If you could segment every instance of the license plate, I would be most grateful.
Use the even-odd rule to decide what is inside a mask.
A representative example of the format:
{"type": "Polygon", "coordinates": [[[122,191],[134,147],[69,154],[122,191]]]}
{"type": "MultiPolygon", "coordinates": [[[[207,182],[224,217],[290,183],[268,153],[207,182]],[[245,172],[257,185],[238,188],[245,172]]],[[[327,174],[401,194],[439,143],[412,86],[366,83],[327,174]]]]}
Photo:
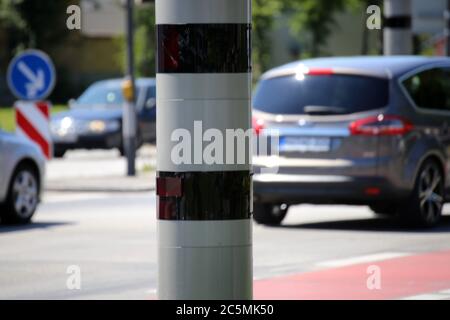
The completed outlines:
{"type": "Polygon", "coordinates": [[[281,137],[280,140],[280,151],[291,152],[326,152],[330,151],[330,138],[316,137],[281,137]]]}

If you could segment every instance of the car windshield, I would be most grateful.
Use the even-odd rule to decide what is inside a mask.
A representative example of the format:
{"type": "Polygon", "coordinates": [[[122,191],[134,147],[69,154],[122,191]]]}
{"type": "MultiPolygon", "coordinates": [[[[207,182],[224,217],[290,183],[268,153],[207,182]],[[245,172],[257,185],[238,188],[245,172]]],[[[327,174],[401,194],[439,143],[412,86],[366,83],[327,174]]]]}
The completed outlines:
{"type": "Polygon", "coordinates": [[[119,83],[115,84],[102,83],[98,83],[90,86],[77,100],[75,104],[83,106],[89,105],[92,106],[94,105],[109,106],[120,106],[123,104],[124,100],[121,87],[119,83]]]}
{"type": "Polygon", "coordinates": [[[277,114],[318,114],[322,115],[331,114],[346,114],[365,111],[385,107],[388,102],[388,80],[364,76],[334,74],[332,75],[306,75],[300,79],[295,76],[286,76],[266,79],[260,82],[255,92],[253,99],[253,107],[258,110],[265,112],[277,114]]]}

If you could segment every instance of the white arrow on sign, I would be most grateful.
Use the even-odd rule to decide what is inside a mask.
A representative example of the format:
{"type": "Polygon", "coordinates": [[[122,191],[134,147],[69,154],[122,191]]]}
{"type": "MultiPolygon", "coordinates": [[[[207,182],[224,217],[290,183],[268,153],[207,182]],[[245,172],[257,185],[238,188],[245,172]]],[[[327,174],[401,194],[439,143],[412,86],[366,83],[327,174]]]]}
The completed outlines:
{"type": "Polygon", "coordinates": [[[38,69],[36,74],[22,61],[18,63],[18,68],[23,74],[30,82],[26,84],[26,88],[28,97],[30,98],[34,98],[40,90],[44,89],[45,87],[44,71],[42,69],[38,69]]]}

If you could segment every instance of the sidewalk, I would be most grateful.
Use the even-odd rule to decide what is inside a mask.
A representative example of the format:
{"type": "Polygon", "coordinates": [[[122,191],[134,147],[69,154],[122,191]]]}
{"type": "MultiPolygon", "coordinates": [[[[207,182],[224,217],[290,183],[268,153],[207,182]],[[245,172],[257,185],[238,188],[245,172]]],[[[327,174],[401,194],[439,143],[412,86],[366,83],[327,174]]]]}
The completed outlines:
{"type": "Polygon", "coordinates": [[[136,177],[126,177],[126,159],[120,156],[116,150],[109,150],[105,151],[99,150],[89,151],[83,150],[71,151],[62,159],[54,159],[48,163],[47,168],[45,186],[45,191],[60,192],[138,192],[151,191],[155,189],[155,173],[154,169],[156,164],[155,155],[156,151],[153,146],[144,146],[138,152],[136,162],[136,177]]]}
{"type": "Polygon", "coordinates": [[[91,178],[87,178],[81,177],[77,178],[55,179],[47,180],[45,186],[45,191],[60,192],[142,192],[155,190],[155,172],[149,173],[140,173],[134,177],[128,177],[124,175],[115,175],[91,178]]]}

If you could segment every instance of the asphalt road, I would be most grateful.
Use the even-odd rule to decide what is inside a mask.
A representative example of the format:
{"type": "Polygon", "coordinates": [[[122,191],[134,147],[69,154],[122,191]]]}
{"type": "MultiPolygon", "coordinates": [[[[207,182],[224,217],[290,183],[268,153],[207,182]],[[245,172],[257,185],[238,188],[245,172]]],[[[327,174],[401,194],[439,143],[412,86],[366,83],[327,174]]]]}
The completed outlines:
{"type": "MultiPolygon", "coordinates": [[[[134,193],[59,193],[46,194],[32,225],[15,227],[0,226],[0,299],[154,299],[156,284],[156,237],[155,194],[150,192],[134,193]],[[66,270],[73,265],[79,266],[81,273],[81,290],[69,290],[66,285],[69,275],[66,270]]],[[[385,286],[391,294],[384,297],[403,298],[408,295],[427,294],[424,298],[433,297],[433,290],[450,289],[450,264],[445,266],[450,256],[450,206],[445,207],[446,214],[441,225],[433,230],[417,230],[400,227],[390,220],[376,218],[366,207],[301,205],[291,208],[285,221],[280,227],[267,227],[254,225],[254,272],[256,297],[272,298],[271,294],[284,289],[276,286],[276,281],[290,275],[298,277],[285,283],[298,285],[290,292],[299,293],[306,290],[305,282],[319,286],[312,290],[319,295],[318,287],[326,292],[331,280],[337,289],[336,297],[340,299],[340,291],[346,283],[353,281],[365,285],[367,275],[350,270],[339,278],[330,277],[362,263],[384,263],[386,279],[397,278],[404,274],[409,274],[404,283],[392,282],[385,286]],[[408,287],[411,291],[394,294],[399,286],[408,287]],[[445,252],[439,256],[426,256],[431,252],[445,252]],[[409,272],[404,272],[405,265],[411,265],[409,272]],[[414,259],[416,265],[410,264],[408,258],[414,259]],[[426,265],[427,261],[434,263],[429,269],[426,265]],[[418,276],[422,281],[414,287],[418,276]],[[439,264],[440,269],[432,269],[439,264]]],[[[350,296],[342,294],[342,298],[361,298],[356,292],[350,296]]],[[[319,298],[328,296],[312,295],[305,298],[319,298]]],[[[450,296],[442,293],[437,297],[446,298],[450,296]]],[[[303,297],[294,295],[287,298],[303,297]]]]}

